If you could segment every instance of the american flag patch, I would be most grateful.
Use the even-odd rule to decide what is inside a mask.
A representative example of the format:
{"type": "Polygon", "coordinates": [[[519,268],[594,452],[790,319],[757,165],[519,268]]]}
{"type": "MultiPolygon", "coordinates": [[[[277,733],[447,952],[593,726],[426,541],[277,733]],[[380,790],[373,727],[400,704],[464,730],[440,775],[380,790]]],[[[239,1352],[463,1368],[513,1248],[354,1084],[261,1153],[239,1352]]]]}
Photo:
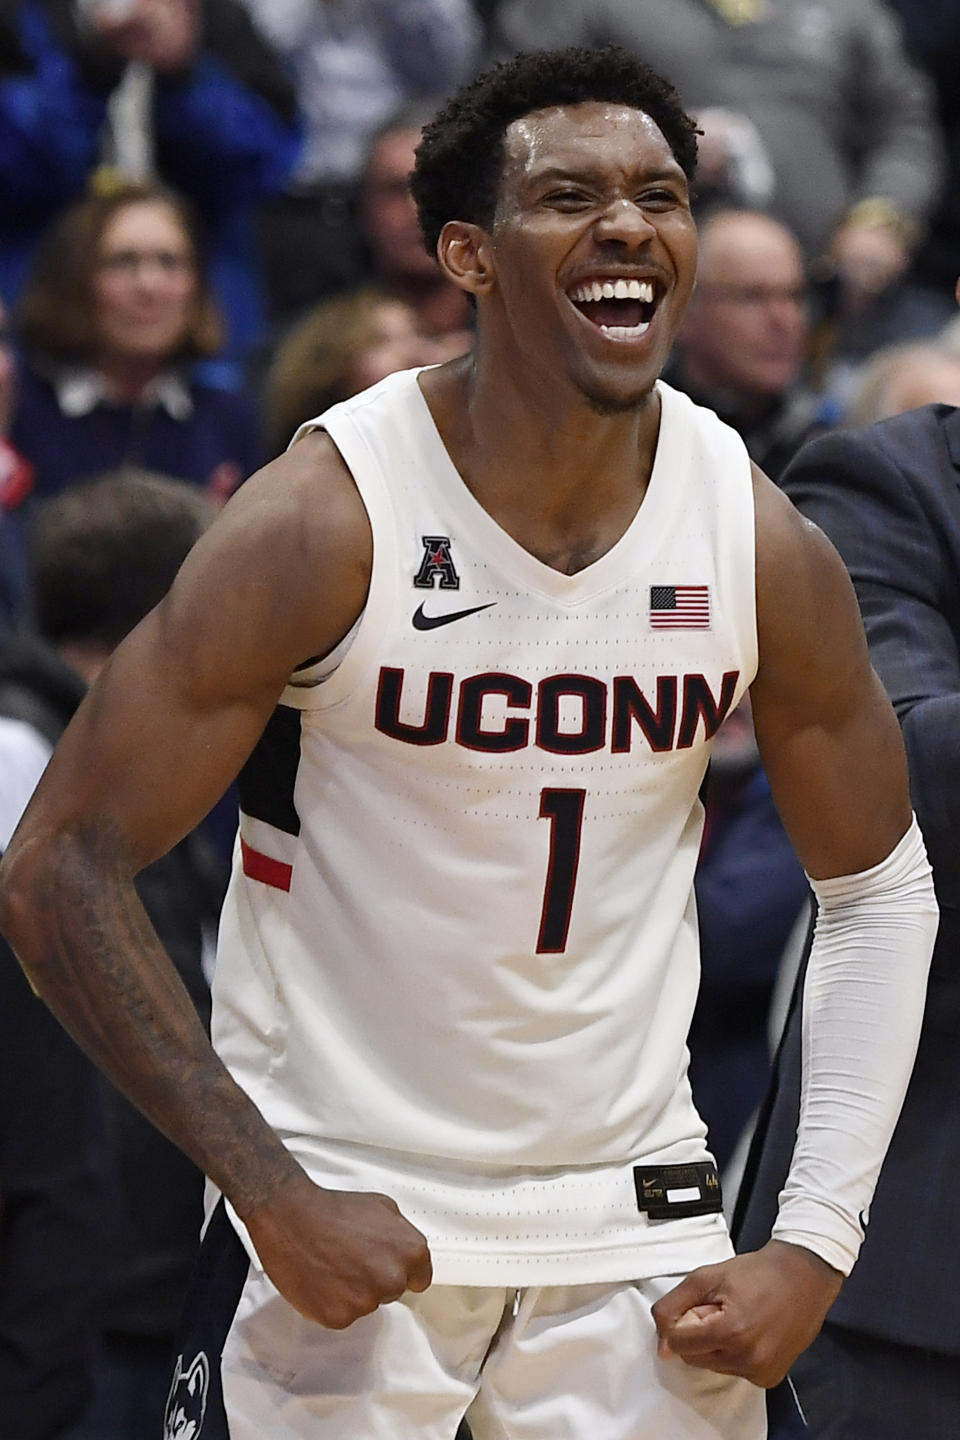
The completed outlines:
{"type": "Polygon", "coordinates": [[[710,606],[709,587],[705,585],[650,586],[649,618],[652,629],[708,629],[710,625],[710,606]]]}

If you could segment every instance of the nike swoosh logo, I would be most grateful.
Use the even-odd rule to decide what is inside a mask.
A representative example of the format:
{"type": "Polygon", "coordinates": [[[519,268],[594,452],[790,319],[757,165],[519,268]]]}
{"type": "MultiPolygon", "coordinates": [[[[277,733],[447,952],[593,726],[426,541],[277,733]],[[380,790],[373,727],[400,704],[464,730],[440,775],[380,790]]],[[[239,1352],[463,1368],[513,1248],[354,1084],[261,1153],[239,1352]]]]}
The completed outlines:
{"type": "Polygon", "coordinates": [[[424,614],[423,603],[419,606],[412,618],[413,627],[419,631],[425,631],[452,623],[473,614],[491,607],[498,602],[489,602],[485,604],[453,612],[449,612],[435,616],[428,616],[424,614]]]}

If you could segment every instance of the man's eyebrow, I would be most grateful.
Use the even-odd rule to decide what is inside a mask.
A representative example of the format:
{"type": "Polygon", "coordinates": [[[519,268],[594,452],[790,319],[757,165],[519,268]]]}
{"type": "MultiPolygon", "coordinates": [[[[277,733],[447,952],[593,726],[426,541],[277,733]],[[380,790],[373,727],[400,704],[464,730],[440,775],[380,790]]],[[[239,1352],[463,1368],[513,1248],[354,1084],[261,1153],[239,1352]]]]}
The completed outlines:
{"type": "MultiPolygon", "coordinates": [[[[531,172],[526,179],[531,186],[561,182],[589,182],[600,183],[606,180],[605,172],[586,164],[575,166],[549,166],[542,170],[531,172]]],[[[674,166],[651,168],[640,173],[635,179],[644,184],[662,181],[685,184],[687,178],[678,164],[674,166]]]]}

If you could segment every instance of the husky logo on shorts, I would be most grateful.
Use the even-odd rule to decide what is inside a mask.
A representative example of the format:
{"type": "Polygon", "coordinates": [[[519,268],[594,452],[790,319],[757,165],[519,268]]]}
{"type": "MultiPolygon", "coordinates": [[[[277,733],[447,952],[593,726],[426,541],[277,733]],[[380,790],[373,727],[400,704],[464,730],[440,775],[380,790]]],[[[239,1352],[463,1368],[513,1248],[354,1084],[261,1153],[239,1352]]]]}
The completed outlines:
{"type": "Polygon", "coordinates": [[[199,1351],[185,1371],[183,1364],[183,1354],[178,1356],[164,1414],[163,1440],[195,1440],[202,1428],[208,1393],[210,1377],[209,1361],[204,1351],[199,1351]]]}

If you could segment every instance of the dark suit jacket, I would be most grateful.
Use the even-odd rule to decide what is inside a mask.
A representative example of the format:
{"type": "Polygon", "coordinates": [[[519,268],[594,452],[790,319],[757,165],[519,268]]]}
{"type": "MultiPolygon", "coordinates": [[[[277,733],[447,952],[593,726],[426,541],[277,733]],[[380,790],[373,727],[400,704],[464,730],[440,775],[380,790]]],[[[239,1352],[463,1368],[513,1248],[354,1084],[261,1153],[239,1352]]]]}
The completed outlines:
{"type": "MultiPolygon", "coordinates": [[[[783,476],[782,487],[802,512],[823,528],[841,553],[854,581],[875,666],[897,710],[906,743],[913,801],[932,862],[941,915],[918,1056],[901,1116],[882,1170],[861,1256],[829,1316],[840,1325],[893,1340],[960,1356],[960,1006],[960,410],[936,404],[858,430],[834,432],[807,445],[783,476]]],[[[757,1248],[768,1237],[795,1136],[799,1087],[799,1017],[795,1014],[784,1038],[775,1089],[768,1101],[766,1134],[755,1143],[735,1226],[740,1249],[757,1248]]]]}

